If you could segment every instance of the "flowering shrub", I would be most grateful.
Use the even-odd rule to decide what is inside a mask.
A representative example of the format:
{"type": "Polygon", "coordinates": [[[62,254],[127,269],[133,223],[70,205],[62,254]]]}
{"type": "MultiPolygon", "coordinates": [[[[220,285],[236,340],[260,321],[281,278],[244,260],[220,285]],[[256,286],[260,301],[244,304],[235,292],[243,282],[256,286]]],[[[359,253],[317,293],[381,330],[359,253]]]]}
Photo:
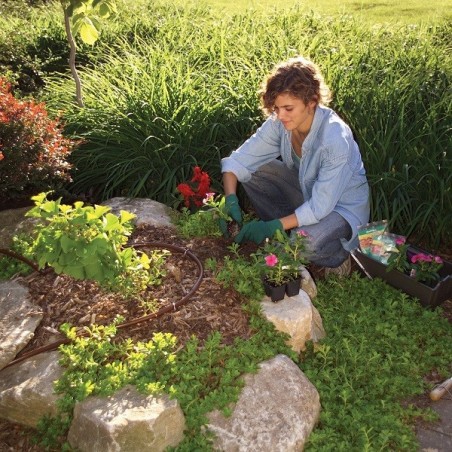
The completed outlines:
{"type": "Polygon", "coordinates": [[[62,136],[61,127],[57,121],[49,118],[44,105],[36,103],[32,100],[17,100],[10,91],[10,84],[0,77],[0,199],[14,199],[21,195],[31,195],[43,190],[56,189],[65,183],[70,182],[70,166],[66,159],[76,143],[62,136]]]}
{"type": "Polygon", "coordinates": [[[195,166],[193,170],[193,178],[188,182],[177,184],[177,189],[183,197],[185,206],[193,211],[195,211],[203,206],[203,201],[211,190],[210,185],[211,180],[207,172],[202,171],[199,166],[195,166]]]}
{"type": "Polygon", "coordinates": [[[303,256],[303,252],[306,248],[306,243],[307,233],[302,230],[298,230],[289,237],[286,233],[278,230],[272,240],[267,240],[262,250],[256,253],[258,259],[263,257],[263,271],[265,280],[275,286],[281,285],[299,276],[299,271],[300,265],[305,264],[306,260],[303,256]]]}
{"type": "Polygon", "coordinates": [[[409,257],[409,246],[402,238],[396,241],[396,251],[391,251],[388,261],[387,271],[394,269],[404,273],[408,274],[416,280],[420,282],[426,282],[426,283],[438,281],[440,279],[439,272],[443,265],[443,261],[439,256],[423,253],[418,253],[409,257]]]}

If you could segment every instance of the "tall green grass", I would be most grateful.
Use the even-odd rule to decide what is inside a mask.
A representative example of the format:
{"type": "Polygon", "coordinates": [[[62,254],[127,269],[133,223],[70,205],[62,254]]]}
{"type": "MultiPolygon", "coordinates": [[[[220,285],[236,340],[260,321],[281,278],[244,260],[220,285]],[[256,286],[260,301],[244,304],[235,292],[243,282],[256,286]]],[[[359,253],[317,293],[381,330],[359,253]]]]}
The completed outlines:
{"type": "MultiPolygon", "coordinates": [[[[227,155],[250,135],[261,122],[257,92],[263,77],[276,62],[298,54],[306,55],[318,63],[334,93],[333,107],[351,125],[361,149],[372,189],[372,220],[389,219],[392,230],[428,242],[433,249],[445,244],[450,246],[452,225],[451,92],[450,21],[439,22],[435,25],[396,25],[372,27],[347,16],[325,17],[303,10],[304,6],[264,13],[249,10],[236,14],[220,14],[205,4],[171,5],[156,1],[138,0],[133,3],[134,14],[130,14],[130,1],[121,0],[117,19],[106,22],[100,41],[92,48],[82,47],[78,61],[86,105],[84,109],[77,108],[74,101],[75,88],[68,69],[62,66],[62,27],[58,4],[32,14],[33,24],[27,27],[27,17],[11,20],[16,29],[27,30],[14,42],[18,45],[30,40],[35,53],[43,52],[41,44],[45,40],[56,53],[47,52],[45,62],[54,59],[59,65],[47,65],[43,75],[47,89],[42,97],[53,112],[63,112],[69,132],[84,138],[86,142],[73,156],[75,167],[73,191],[79,192],[94,191],[101,199],[118,195],[151,197],[170,205],[176,203],[175,186],[190,177],[192,165],[199,164],[212,175],[215,190],[220,189],[220,158],[227,155]]],[[[6,36],[15,36],[5,26],[0,34],[0,46],[6,36]]]]}

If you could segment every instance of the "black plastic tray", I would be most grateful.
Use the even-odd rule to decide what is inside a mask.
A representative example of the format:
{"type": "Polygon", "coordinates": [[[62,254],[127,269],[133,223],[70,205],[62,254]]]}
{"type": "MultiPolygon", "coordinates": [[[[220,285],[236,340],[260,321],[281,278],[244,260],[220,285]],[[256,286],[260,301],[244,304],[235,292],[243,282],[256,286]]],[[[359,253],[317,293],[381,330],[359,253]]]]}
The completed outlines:
{"type": "MultiPolygon", "coordinates": [[[[355,250],[353,254],[372,278],[377,277],[382,279],[392,286],[419,300],[423,306],[433,308],[452,298],[452,263],[445,260],[443,266],[439,272],[441,279],[436,286],[432,288],[397,270],[386,271],[387,267],[383,264],[372,258],[364,254],[359,250],[355,250]]],[[[419,248],[410,246],[408,251],[428,253],[429,252],[419,248]]]]}

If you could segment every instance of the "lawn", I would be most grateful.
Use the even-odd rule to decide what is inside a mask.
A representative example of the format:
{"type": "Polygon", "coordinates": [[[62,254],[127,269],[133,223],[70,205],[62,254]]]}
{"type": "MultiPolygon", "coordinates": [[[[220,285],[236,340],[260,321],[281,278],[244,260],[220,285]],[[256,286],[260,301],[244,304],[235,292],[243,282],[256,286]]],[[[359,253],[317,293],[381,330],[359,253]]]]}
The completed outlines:
{"type": "Polygon", "coordinates": [[[403,23],[410,23],[433,22],[439,19],[452,18],[452,0],[433,0],[428,2],[421,0],[399,0],[395,1],[373,0],[313,0],[309,1],[291,0],[277,4],[272,0],[239,0],[232,2],[228,0],[204,0],[205,3],[232,13],[240,13],[247,9],[253,9],[260,11],[279,9],[285,9],[297,6],[303,11],[311,10],[322,15],[352,15],[365,22],[378,23],[396,22],[403,23]]]}

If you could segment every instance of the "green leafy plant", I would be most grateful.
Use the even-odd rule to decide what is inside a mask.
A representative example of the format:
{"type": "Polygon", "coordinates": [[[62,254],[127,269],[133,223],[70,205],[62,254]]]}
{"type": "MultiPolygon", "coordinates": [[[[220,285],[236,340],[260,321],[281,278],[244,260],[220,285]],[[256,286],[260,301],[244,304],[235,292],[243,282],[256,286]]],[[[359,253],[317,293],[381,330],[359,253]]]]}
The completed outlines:
{"type": "MultiPolygon", "coordinates": [[[[33,270],[31,266],[16,258],[5,255],[0,252],[0,280],[6,280],[11,278],[16,275],[21,275],[25,276],[32,272],[33,270]]],[[[32,261],[33,259],[32,249],[33,239],[28,235],[22,233],[12,237],[11,251],[32,261]]]]}
{"type": "Polygon", "coordinates": [[[222,262],[218,262],[212,258],[206,260],[205,267],[214,273],[216,280],[221,283],[224,287],[233,288],[245,297],[252,300],[261,300],[264,295],[262,283],[262,267],[258,262],[256,256],[253,254],[248,257],[241,255],[239,251],[239,245],[234,243],[228,247],[232,254],[231,256],[226,256],[222,262]]]}
{"type": "Polygon", "coordinates": [[[216,408],[230,414],[230,405],[237,400],[243,385],[241,377],[244,373],[255,372],[259,363],[282,352],[296,360],[296,356],[285,343],[287,337],[275,331],[273,325],[261,317],[259,303],[249,302],[243,307],[249,314],[253,335],[246,339],[237,338],[232,345],[222,345],[221,333],[215,332],[208,337],[202,346],[197,338],[193,337],[182,348],[177,346],[177,338],[169,333],[155,333],[150,341],[134,343],[130,340],[120,341],[115,340],[118,325],[123,319],[118,317],[113,324],[104,326],[94,325],[83,328],[84,336],[74,327],[67,325],[62,326],[62,331],[72,342],[59,348],[62,355],[60,363],[66,370],[55,384],[55,392],[61,395],[57,402],[57,416],[43,418],[39,421],[37,442],[46,447],[62,447],[73,416],[74,404],[91,395],[110,395],[128,383],[134,385],[144,394],[157,394],[166,393],[171,397],[177,398],[186,417],[187,427],[185,438],[176,450],[195,450],[199,447],[206,451],[211,450],[210,436],[201,428],[206,422],[205,414],[216,408]]]}
{"type": "Polygon", "coordinates": [[[220,194],[220,195],[215,196],[215,193],[207,193],[203,201],[203,205],[207,207],[209,211],[213,213],[216,219],[232,220],[231,218],[227,213],[225,207],[225,196],[220,194]]]}
{"type": "Polygon", "coordinates": [[[183,207],[182,210],[175,215],[175,222],[178,230],[183,237],[215,236],[220,236],[221,232],[219,228],[217,219],[212,212],[199,210],[193,214],[188,208],[183,207]]]}
{"type": "Polygon", "coordinates": [[[410,271],[410,265],[407,259],[407,253],[409,246],[406,242],[405,238],[398,238],[395,242],[396,249],[389,251],[389,255],[387,267],[387,272],[395,269],[403,273],[410,271]]]}
{"type": "Polygon", "coordinates": [[[306,451],[331,450],[331,438],[335,438],[334,443],[335,450],[387,450],[410,451],[418,448],[412,424],[419,417],[428,418],[428,411],[416,409],[412,404],[413,396],[425,393],[433,386],[426,383],[424,377],[433,369],[445,377],[451,374],[450,356],[445,351],[452,347],[452,332],[448,320],[441,316],[441,309],[434,311],[426,310],[421,304],[389,286],[379,279],[367,280],[355,273],[348,279],[318,282],[318,295],[314,303],[321,314],[327,335],[318,345],[309,344],[300,364],[301,368],[320,393],[322,408],[319,424],[309,438],[306,451]]]}
{"type": "Polygon", "coordinates": [[[131,221],[135,215],[121,210],[119,217],[109,212],[111,207],[103,206],[84,206],[84,202],[77,202],[72,206],[61,204],[61,199],[50,201],[44,192],[32,198],[36,205],[25,215],[43,220],[37,227],[37,233],[33,246],[33,252],[40,268],[50,264],[57,273],[64,273],[77,279],[88,279],[95,280],[108,289],[122,292],[127,297],[145,290],[148,285],[159,284],[164,273],[162,256],[166,253],[155,251],[149,255],[125,246],[133,227],[131,221]]]}

